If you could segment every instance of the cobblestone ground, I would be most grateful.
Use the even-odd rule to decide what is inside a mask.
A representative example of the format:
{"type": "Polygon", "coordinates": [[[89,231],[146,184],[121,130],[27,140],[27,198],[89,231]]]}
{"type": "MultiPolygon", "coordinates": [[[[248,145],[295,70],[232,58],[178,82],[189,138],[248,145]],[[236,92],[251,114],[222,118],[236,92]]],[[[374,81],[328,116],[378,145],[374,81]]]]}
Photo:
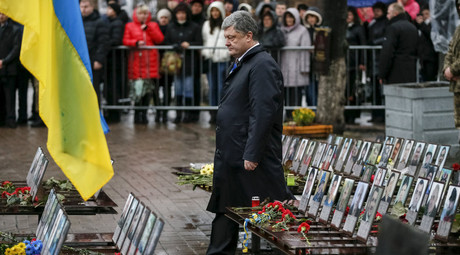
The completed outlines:
{"type": "MultiPolygon", "coordinates": [[[[215,143],[214,127],[207,124],[206,119],[210,116],[202,113],[202,121],[197,124],[183,124],[179,126],[170,123],[166,124],[155,124],[150,114],[150,124],[145,126],[132,124],[132,114],[124,115],[121,123],[110,125],[111,131],[107,136],[108,143],[111,156],[115,161],[114,166],[115,175],[104,188],[105,192],[118,204],[117,212],[121,211],[129,192],[133,192],[138,197],[160,217],[165,220],[165,225],[156,254],[204,254],[207,249],[213,215],[205,210],[210,194],[200,189],[192,190],[191,186],[176,186],[176,176],[172,174],[172,166],[187,166],[191,162],[211,162],[213,158],[215,143]]],[[[49,154],[46,149],[47,128],[33,128],[26,126],[21,126],[16,129],[0,128],[0,180],[24,180],[36,150],[39,145],[49,154]]],[[[74,233],[106,233],[113,232],[119,215],[99,215],[95,216],[69,216],[72,224],[70,231],[74,233]]],[[[18,233],[33,233],[37,226],[37,216],[0,216],[0,231],[18,233]]],[[[383,128],[379,127],[370,132],[368,127],[361,127],[344,135],[372,139],[379,135],[383,135],[383,128]]],[[[44,180],[53,177],[62,179],[66,178],[51,158],[44,180]]]]}

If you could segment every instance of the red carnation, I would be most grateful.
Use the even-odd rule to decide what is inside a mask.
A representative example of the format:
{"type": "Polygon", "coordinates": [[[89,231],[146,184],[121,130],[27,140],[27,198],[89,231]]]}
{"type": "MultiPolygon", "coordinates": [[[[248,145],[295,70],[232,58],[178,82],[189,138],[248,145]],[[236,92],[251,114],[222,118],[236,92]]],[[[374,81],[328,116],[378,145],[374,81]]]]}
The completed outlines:
{"type": "Polygon", "coordinates": [[[372,183],[373,183],[375,175],[372,175],[370,181],[372,183]]]}
{"type": "Polygon", "coordinates": [[[304,222],[298,227],[297,231],[298,233],[305,232],[303,233],[308,233],[310,229],[310,225],[306,222],[304,222]]]}
{"type": "Polygon", "coordinates": [[[453,170],[456,171],[460,170],[460,164],[456,163],[455,162],[452,166],[453,170]]]}

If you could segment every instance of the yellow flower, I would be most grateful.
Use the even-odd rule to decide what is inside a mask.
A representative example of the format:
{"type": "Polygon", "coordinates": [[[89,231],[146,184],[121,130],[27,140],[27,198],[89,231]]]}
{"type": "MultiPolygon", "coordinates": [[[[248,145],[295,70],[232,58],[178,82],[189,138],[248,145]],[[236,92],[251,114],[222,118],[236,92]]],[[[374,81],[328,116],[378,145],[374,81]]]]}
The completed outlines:
{"type": "Polygon", "coordinates": [[[25,249],[26,247],[25,243],[22,242],[17,245],[17,246],[22,249],[25,249]]]}

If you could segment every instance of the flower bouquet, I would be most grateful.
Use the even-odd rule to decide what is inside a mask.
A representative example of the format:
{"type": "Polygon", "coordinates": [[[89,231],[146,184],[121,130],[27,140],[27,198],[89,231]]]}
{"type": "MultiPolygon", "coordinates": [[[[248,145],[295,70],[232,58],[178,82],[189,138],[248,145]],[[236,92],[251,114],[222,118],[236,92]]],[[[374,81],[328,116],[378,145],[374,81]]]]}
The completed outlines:
{"type": "Polygon", "coordinates": [[[200,172],[198,172],[194,174],[190,174],[182,175],[178,176],[178,180],[177,184],[180,185],[190,184],[194,185],[193,190],[195,190],[198,186],[202,187],[206,189],[211,189],[212,185],[213,173],[214,165],[212,162],[211,164],[207,164],[203,165],[199,171],[200,172]]]}
{"type": "Polygon", "coordinates": [[[7,244],[2,244],[2,246],[0,249],[0,254],[11,255],[40,255],[43,247],[42,241],[34,238],[31,241],[27,240],[20,242],[15,245],[10,245],[9,248],[7,244]]]}
{"type": "Polygon", "coordinates": [[[24,206],[28,206],[33,205],[33,202],[37,202],[38,198],[36,197],[33,199],[31,194],[30,193],[31,188],[29,187],[20,187],[16,188],[12,182],[8,181],[4,181],[0,187],[1,198],[6,199],[6,203],[8,206],[18,204],[24,206]]]}

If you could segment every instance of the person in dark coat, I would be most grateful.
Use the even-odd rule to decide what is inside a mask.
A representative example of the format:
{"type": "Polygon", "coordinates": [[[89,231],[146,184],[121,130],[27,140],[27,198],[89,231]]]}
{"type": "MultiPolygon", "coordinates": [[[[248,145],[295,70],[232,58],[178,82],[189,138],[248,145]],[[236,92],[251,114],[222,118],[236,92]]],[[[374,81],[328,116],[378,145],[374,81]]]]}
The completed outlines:
{"type": "Polygon", "coordinates": [[[268,11],[261,16],[261,20],[259,30],[259,42],[263,48],[267,50],[275,60],[277,63],[279,60],[280,53],[279,49],[285,45],[285,40],[283,31],[280,28],[277,23],[277,19],[276,15],[274,11],[268,11]]]}
{"type": "Polygon", "coordinates": [[[191,2],[190,0],[191,14],[191,21],[202,27],[206,19],[205,17],[204,8],[204,4],[203,0],[192,0],[191,2]]]}
{"type": "Polygon", "coordinates": [[[238,224],[225,217],[226,207],[232,207],[251,206],[251,196],[259,196],[261,201],[267,198],[281,201],[294,198],[287,188],[281,163],[282,146],[283,92],[284,85],[281,71],[278,65],[268,53],[263,50],[256,40],[258,27],[256,22],[251,18],[250,14],[244,11],[237,11],[224,20],[222,28],[227,39],[226,45],[231,56],[237,60],[230,67],[224,85],[221,99],[217,115],[216,138],[216,149],[214,161],[213,191],[208,205],[207,210],[216,214],[212,224],[211,240],[206,254],[235,254],[238,235],[238,224]]]}
{"type": "Polygon", "coordinates": [[[438,55],[434,48],[433,43],[431,39],[431,24],[430,11],[428,6],[423,6],[421,12],[417,17],[414,23],[420,33],[419,46],[419,50],[418,55],[420,59],[421,67],[421,74],[423,82],[429,81],[433,81],[437,80],[438,68],[438,55]]]}
{"type": "Polygon", "coordinates": [[[417,51],[418,35],[416,27],[408,21],[407,21],[404,9],[400,4],[394,3],[389,6],[387,16],[390,21],[386,31],[385,40],[383,44],[380,56],[379,69],[380,84],[404,83],[415,82],[416,80],[416,61],[417,51]]]}
{"type": "MultiPolygon", "coordinates": [[[[348,73],[349,89],[350,93],[347,98],[348,104],[353,105],[359,105],[360,101],[358,98],[357,88],[358,84],[355,83],[359,78],[360,73],[366,69],[364,63],[364,54],[360,51],[356,52],[356,50],[348,50],[348,73]]],[[[346,39],[349,46],[353,46],[366,45],[365,31],[363,27],[360,22],[359,16],[355,7],[349,7],[348,10],[347,20],[348,26],[346,34],[346,39]]],[[[345,118],[347,123],[353,124],[356,118],[360,116],[360,110],[349,110],[345,112],[345,118]]]]}
{"type": "MultiPolygon", "coordinates": [[[[191,21],[191,13],[190,9],[186,3],[180,2],[173,12],[173,21],[168,26],[164,42],[167,45],[172,45],[178,53],[182,54],[184,63],[182,65],[182,69],[175,78],[175,86],[176,104],[179,106],[185,105],[190,106],[194,105],[194,86],[199,86],[199,84],[194,84],[193,76],[199,74],[199,60],[200,56],[195,51],[192,55],[192,51],[187,49],[192,45],[202,45],[201,27],[191,21]]],[[[191,122],[194,120],[192,115],[188,111],[182,121],[182,111],[178,109],[177,113],[175,123],[186,122],[191,122]]]]}
{"type": "MultiPolygon", "coordinates": [[[[204,0],[190,0],[191,14],[191,21],[198,25],[201,29],[206,19],[204,11],[204,0]]],[[[206,73],[204,67],[200,71],[200,66],[198,66],[193,77],[194,91],[194,95],[193,106],[200,106],[201,100],[201,73],[206,73]]],[[[199,120],[199,116],[200,112],[199,110],[191,110],[193,111],[188,111],[190,115],[190,121],[195,122],[199,120]]],[[[200,61],[203,63],[205,58],[201,57],[200,61]]],[[[200,53],[198,50],[194,53],[200,53]]]]}
{"type": "MultiPolygon", "coordinates": [[[[163,97],[161,101],[160,99],[160,104],[164,106],[169,106],[171,101],[171,91],[172,85],[174,78],[173,74],[165,72],[160,74],[159,86],[163,88],[163,97]]],[[[166,8],[162,8],[157,13],[157,21],[159,25],[160,29],[165,37],[167,33],[167,28],[171,20],[171,11],[166,8]]],[[[160,121],[160,115],[161,117],[161,121],[165,124],[168,120],[168,110],[157,110],[158,114],[156,114],[155,119],[156,123],[160,121]]],[[[164,55],[165,51],[160,49],[160,59],[162,59],[164,55]]]]}
{"type": "Polygon", "coordinates": [[[99,13],[95,8],[95,4],[94,0],[80,0],[80,8],[83,19],[83,24],[92,68],[93,80],[93,85],[98,98],[98,102],[100,103],[100,84],[102,80],[103,70],[105,63],[106,57],[110,48],[108,30],[108,24],[102,20],[99,13]]]}
{"type": "MultiPolygon", "coordinates": [[[[368,45],[382,45],[385,39],[385,31],[388,24],[388,20],[386,16],[386,5],[381,2],[376,2],[372,7],[374,17],[369,24],[367,28],[368,40],[368,45]]],[[[368,61],[368,66],[372,75],[371,79],[376,86],[375,97],[377,105],[381,105],[383,96],[382,95],[382,87],[378,82],[378,72],[379,54],[370,54],[373,52],[368,52],[367,56],[370,61],[368,61]]],[[[384,120],[385,114],[384,110],[373,110],[371,122],[383,122],[384,120]]]]}
{"type": "MultiPolygon", "coordinates": [[[[122,81],[123,78],[122,73],[127,71],[122,70],[123,55],[121,50],[117,50],[113,49],[107,56],[107,87],[105,92],[108,105],[116,105],[121,95],[122,81]]],[[[107,9],[108,29],[109,41],[110,47],[115,47],[123,44],[123,37],[125,24],[120,18],[121,9],[119,5],[115,3],[109,3],[107,9]]],[[[106,117],[107,122],[120,122],[120,110],[106,110],[106,117]]]]}
{"type": "Polygon", "coordinates": [[[0,13],[0,125],[6,124],[7,127],[12,128],[16,128],[16,115],[15,111],[16,101],[16,77],[18,73],[20,48],[21,42],[21,31],[19,27],[13,24],[9,17],[2,13],[0,13]]]}

